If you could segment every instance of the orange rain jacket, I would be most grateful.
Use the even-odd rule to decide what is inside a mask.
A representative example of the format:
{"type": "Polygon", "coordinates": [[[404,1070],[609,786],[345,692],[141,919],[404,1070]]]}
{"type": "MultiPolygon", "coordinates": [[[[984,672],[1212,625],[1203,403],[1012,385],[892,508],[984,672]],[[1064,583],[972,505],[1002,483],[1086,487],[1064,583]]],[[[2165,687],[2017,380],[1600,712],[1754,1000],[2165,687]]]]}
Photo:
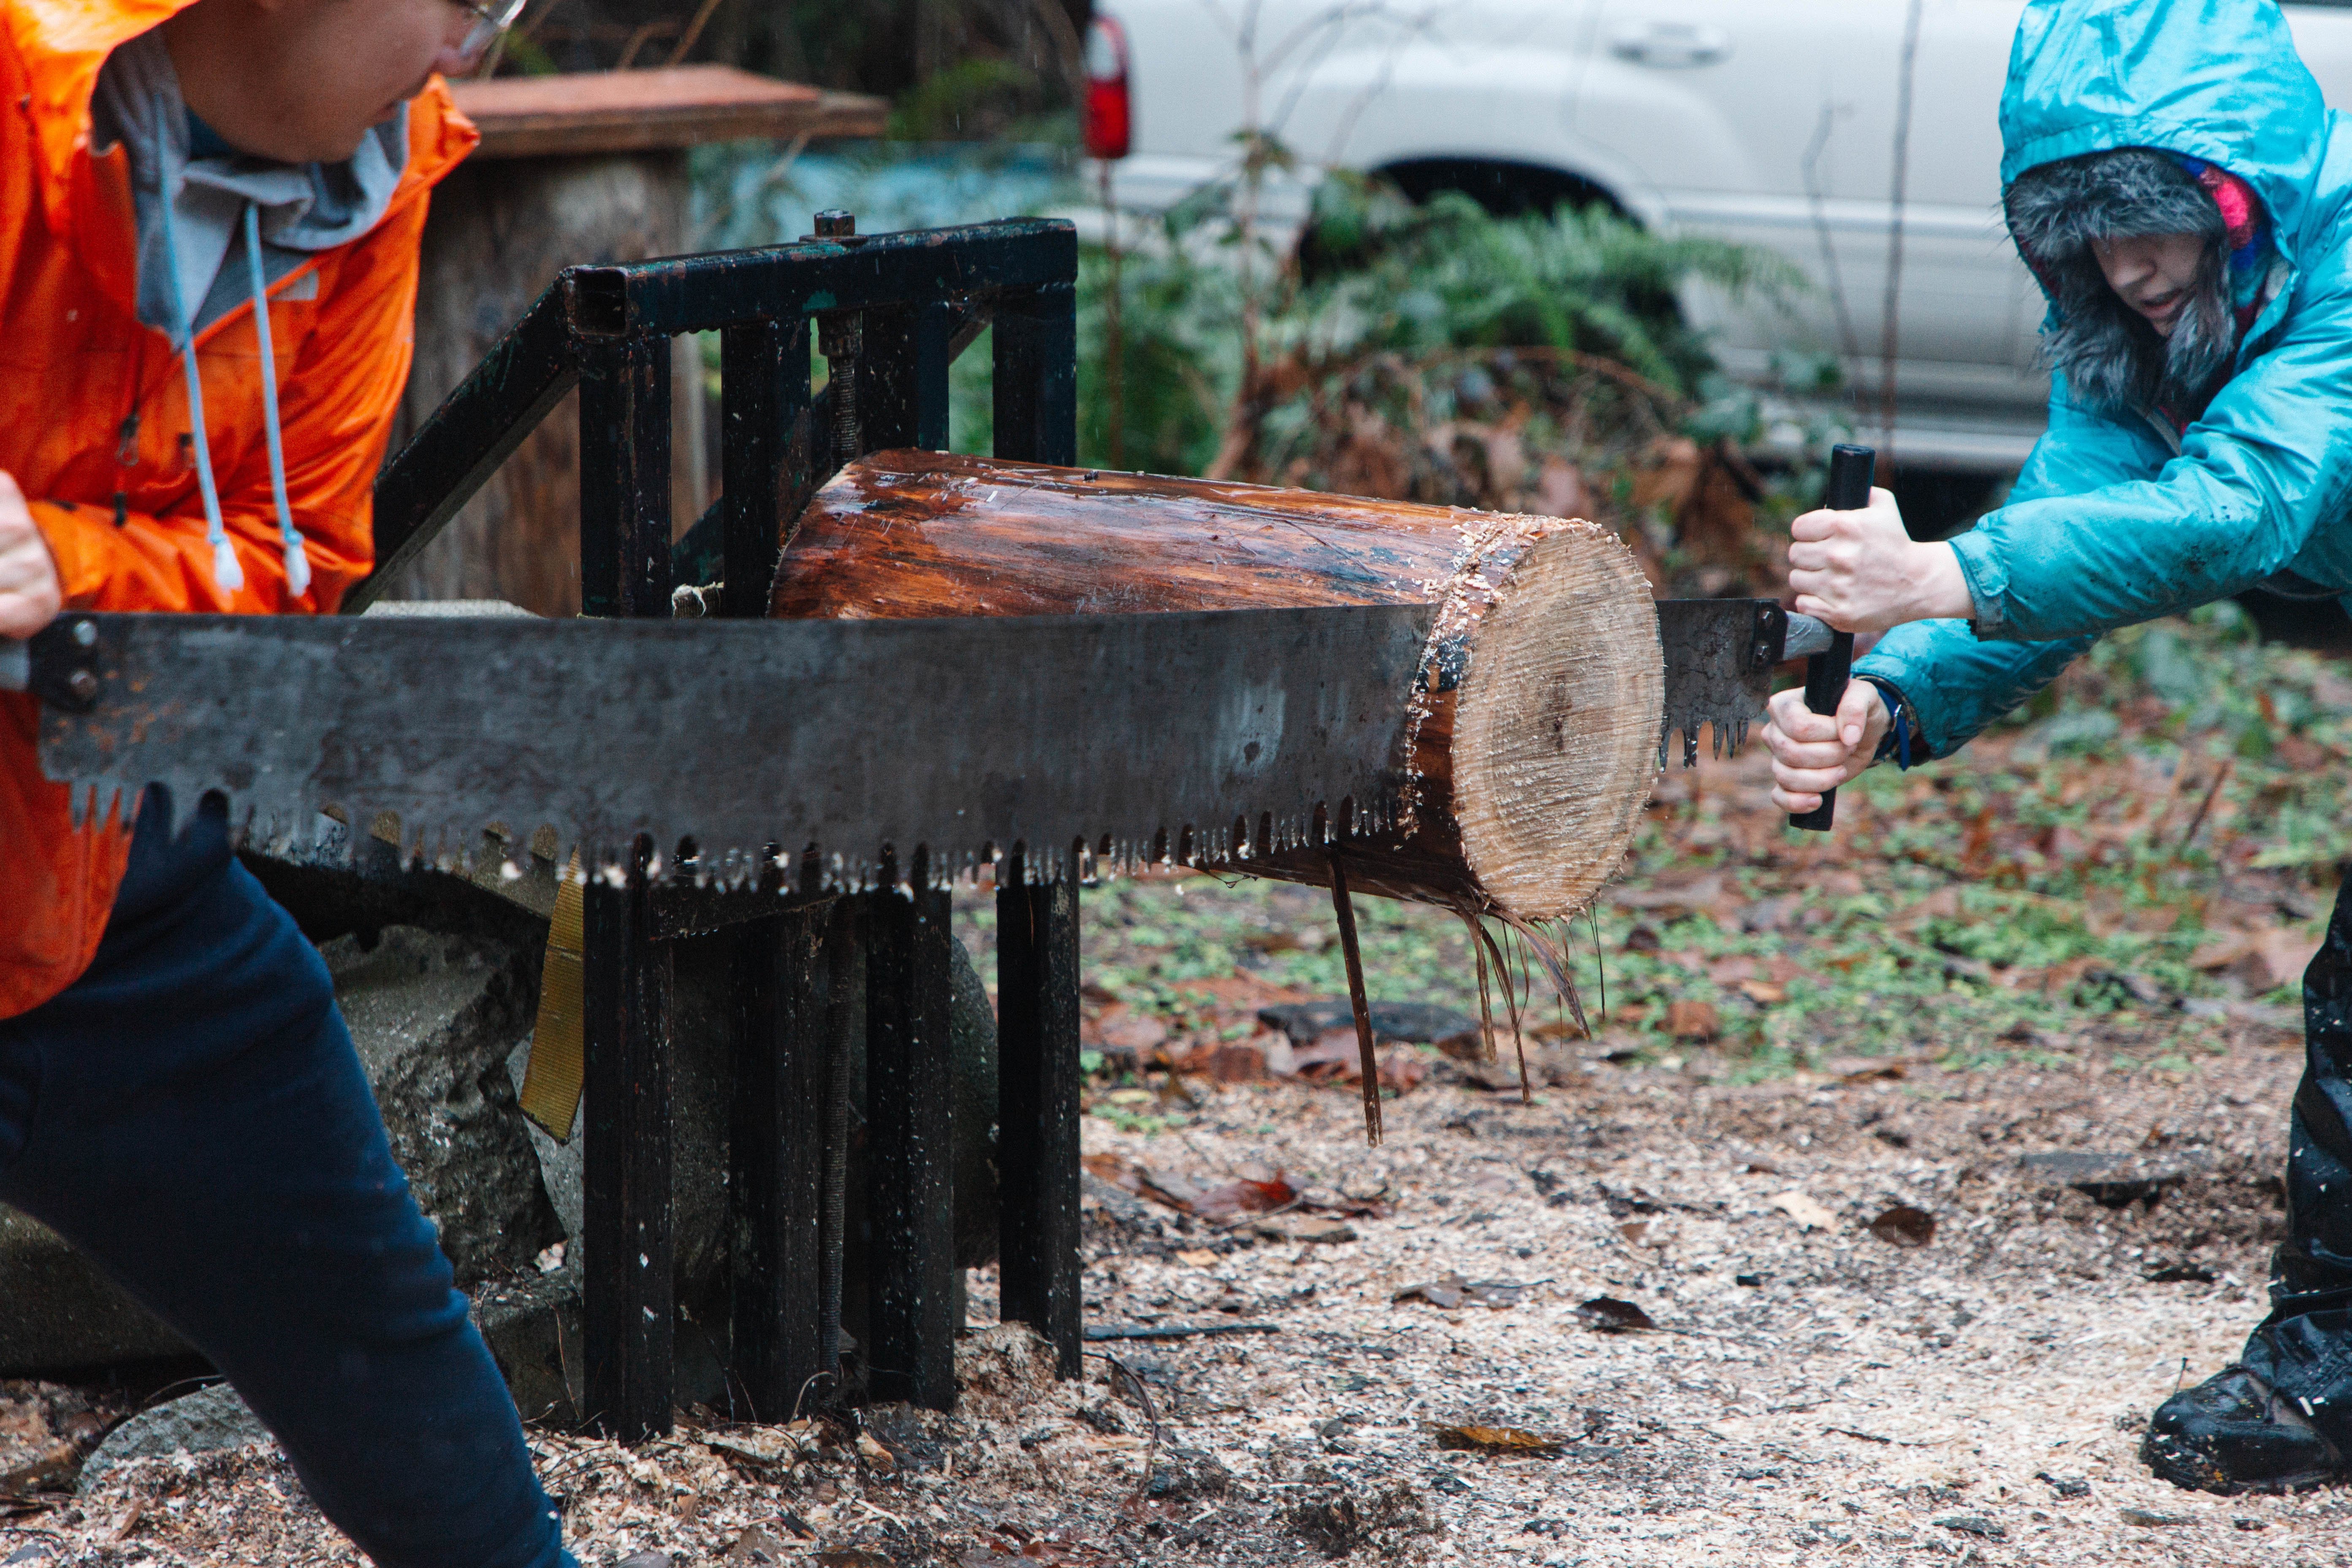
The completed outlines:
{"type": "MultiPolygon", "coordinates": [[[[168,336],[135,316],[136,220],[124,149],[92,153],[91,105],[98,71],[111,50],[159,25],[190,0],[0,0],[0,465],[23,489],[57,563],[68,609],[328,613],[372,564],[372,489],[411,361],[420,241],[430,189],[478,140],[437,79],[409,106],[409,163],[383,216],[364,237],[310,258],[268,289],[289,502],[313,574],[304,595],[289,595],[268,472],[257,331],[249,303],[212,322],[196,338],[211,459],[246,584],[231,595],[215,587],[194,467],[184,375],[168,336]]],[[[73,829],[66,787],[45,781],[37,766],[36,704],[26,695],[0,692],[0,1018],[19,1015],[68,986],[92,958],[127,861],[128,825],[119,817],[73,829]]]]}

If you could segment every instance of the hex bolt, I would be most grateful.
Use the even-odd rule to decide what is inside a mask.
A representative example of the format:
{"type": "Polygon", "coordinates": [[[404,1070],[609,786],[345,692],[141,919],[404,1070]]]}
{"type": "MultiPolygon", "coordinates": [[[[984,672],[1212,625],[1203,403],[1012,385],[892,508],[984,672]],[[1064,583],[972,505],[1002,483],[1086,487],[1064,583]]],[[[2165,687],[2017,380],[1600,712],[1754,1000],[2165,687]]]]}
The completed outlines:
{"type": "Polygon", "coordinates": [[[94,622],[86,619],[75,622],[71,630],[72,640],[77,646],[86,648],[94,647],[98,639],[98,630],[94,622]]]}
{"type": "Polygon", "coordinates": [[[100,679],[94,672],[86,668],[77,668],[66,679],[66,689],[75,700],[85,703],[94,701],[100,690],[100,679]]]}
{"type": "Polygon", "coordinates": [[[814,237],[822,239],[835,239],[855,237],[856,232],[856,221],[854,214],[845,209],[826,209],[814,214],[814,237]]]}

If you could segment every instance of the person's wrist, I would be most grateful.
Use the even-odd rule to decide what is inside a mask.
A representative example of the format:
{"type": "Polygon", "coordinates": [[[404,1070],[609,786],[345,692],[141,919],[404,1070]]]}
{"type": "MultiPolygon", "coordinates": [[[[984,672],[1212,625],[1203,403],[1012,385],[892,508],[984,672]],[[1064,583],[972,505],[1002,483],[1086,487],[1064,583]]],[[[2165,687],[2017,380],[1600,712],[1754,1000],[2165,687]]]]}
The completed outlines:
{"type": "Polygon", "coordinates": [[[1975,608],[1968,579],[1949,542],[1937,542],[1914,544],[1916,595],[1911,619],[1974,619],[1975,608]]]}

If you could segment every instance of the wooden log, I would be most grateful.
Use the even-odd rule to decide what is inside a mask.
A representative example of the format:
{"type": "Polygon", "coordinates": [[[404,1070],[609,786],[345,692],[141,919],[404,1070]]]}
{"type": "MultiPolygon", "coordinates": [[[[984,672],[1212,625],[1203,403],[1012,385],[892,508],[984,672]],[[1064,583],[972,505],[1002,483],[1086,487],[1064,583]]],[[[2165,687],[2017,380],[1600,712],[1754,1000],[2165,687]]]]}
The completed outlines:
{"type": "MultiPolygon", "coordinates": [[[[1653,599],[1633,558],[1612,532],[1588,521],[1478,512],[1237,484],[1088,471],[900,449],[863,458],[818,491],[786,546],[771,606],[773,616],[866,617],[1053,615],[1426,603],[1439,611],[1416,689],[1395,693],[1397,825],[1345,840],[1349,882],[1359,891],[1418,900],[1525,926],[1580,910],[1616,868],[1639,824],[1654,774],[1664,678],[1653,599]]],[[[1328,885],[1329,847],[1255,842],[1236,870],[1328,885]]]]}

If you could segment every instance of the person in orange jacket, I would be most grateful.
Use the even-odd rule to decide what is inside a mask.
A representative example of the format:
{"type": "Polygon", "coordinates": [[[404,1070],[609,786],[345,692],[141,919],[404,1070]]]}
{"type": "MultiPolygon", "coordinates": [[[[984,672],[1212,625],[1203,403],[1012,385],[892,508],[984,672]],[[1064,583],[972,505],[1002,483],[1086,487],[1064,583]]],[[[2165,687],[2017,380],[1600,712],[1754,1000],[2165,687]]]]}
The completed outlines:
{"type": "MultiPolygon", "coordinates": [[[[27,637],[65,608],[325,614],[372,565],[371,490],[410,363],[419,246],[430,189],[478,140],[435,73],[470,70],[521,0],[0,0],[0,637],[27,637]]],[[[54,1227],[217,1364],[277,1436],[323,1511],[386,1568],[544,1568],[571,1563],[502,1381],[396,1164],[318,954],[232,857],[225,816],[152,792],[76,827],[66,792],[38,771],[32,700],[0,691],[0,1199],[54,1227]]],[[[250,692],[258,721],[273,695],[250,692]]]]}

